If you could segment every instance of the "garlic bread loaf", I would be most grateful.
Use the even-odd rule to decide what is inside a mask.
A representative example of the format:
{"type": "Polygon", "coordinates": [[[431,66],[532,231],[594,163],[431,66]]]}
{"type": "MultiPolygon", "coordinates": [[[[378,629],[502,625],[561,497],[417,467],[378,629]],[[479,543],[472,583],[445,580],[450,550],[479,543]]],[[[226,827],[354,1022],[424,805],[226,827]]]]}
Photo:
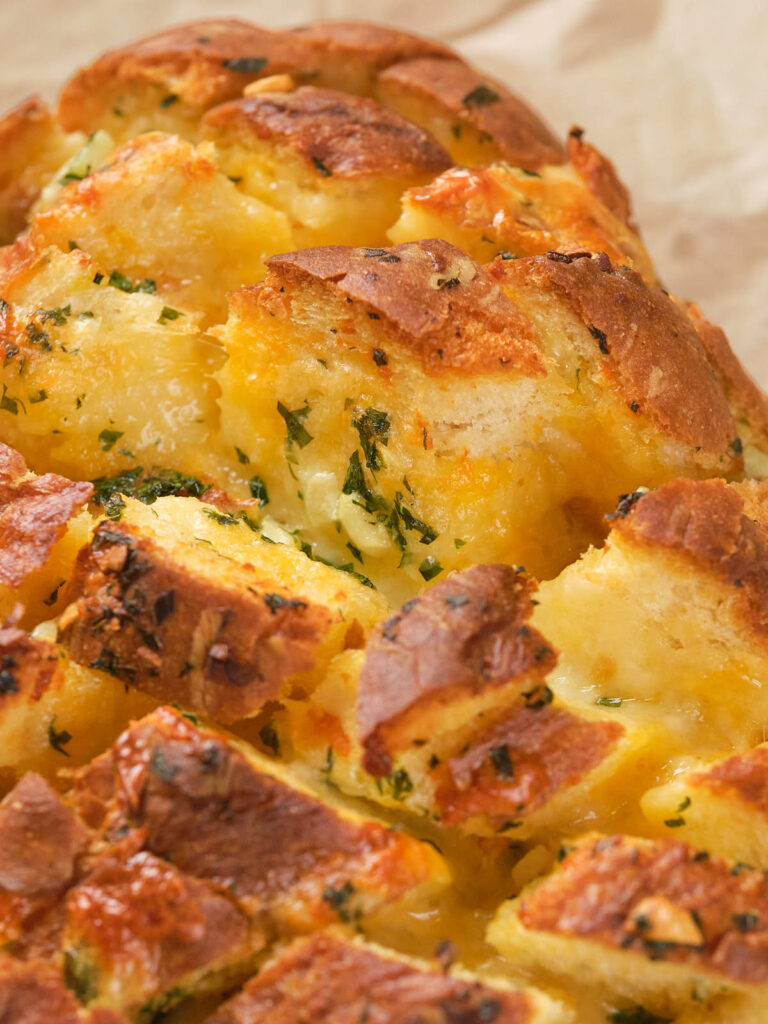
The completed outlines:
{"type": "Polygon", "coordinates": [[[617,169],[579,127],[551,129],[525,101],[443,44],[364,22],[323,22],[279,31],[222,17],[166,29],[102,55],[66,82],[53,109],[34,97],[0,119],[0,1024],[727,1024],[764,1024],[768,961],[768,481],[768,399],[696,303],[666,290],[617,169]]]}

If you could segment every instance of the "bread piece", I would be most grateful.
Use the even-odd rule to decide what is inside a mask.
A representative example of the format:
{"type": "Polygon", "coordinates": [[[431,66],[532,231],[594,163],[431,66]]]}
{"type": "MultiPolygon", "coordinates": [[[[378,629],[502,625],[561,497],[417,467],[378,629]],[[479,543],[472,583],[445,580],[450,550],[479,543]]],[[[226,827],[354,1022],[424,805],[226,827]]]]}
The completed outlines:
{"type": "Polygon", "coordinates": [[[255,282],[264,275],[263,257],[295,247],[285,215],[258,199],[243,195],[216,167],[209,152],[173,136],[150,132],[126,143],[112,154],[109,164],[62,188],[53,205],[33,218],[28,237],[18,244],[38,254],[51,244],[66,252],[74,245],[89,253],[96,262],[134,283],[151,280],[156,290],[174,310],[201,312],[208,321],[222,319],[226,310],[225,293],[242,285],[255,282]]]}
{"type": "Polygon", "coordinates": [[[119,272],[99,266],[83,252],[51,249],[15,264],[13,271],[0,285],[0,430],[5,441],[17,448],[38,472],[53,471],[81,480],[109,474],[140,464],[200,473],[200,462],[216,456],[211,447],[217,416],[215,401],[216,388],[209,371],[224,358],[216,344],[200,332],[195,315],[168,307],[149,281],[126,280],[119,272]]]}
{"type": "Polygon", "coordinates": [[[89,537],[90,517],[81,511],[94,490],[89,483],[75,482],[53,474],[37,476],[29,470],[20,454],[0,442],[0,622],[10,615],[15,605],[22,604],[27,613],[24,622],[29,625],[55,614],[63,585],[70,576],[78,549],[89,537]]]}
{"type": "Polygon", "coordinates": [[[17,626],[13,617],[0,626],[0,788],[14,781],[27,770],[34,770],[55,781],[57,772],[86,762],[112,741],[132,718],[142,715],[154,707],[154,701],[101,672],[74,664],[63,649],[41,635],[30,636],[17,626]]]}
{"type": "Polygon", "coordinates": [[[64,127],[91,132],[100,127],[121,141],[149,130],[163,130],[194,138],[201,115],[211,107],[237,97],[246,85],[260,78],[287,73],[297,79],[365,95],[371,91],[378,70],[398,60],[424,54],[451,55],[443,46],[391,29],[357,22],[328,22],[285,31],[270,31],[238,19],[206,19],[167,29],[108,52],[77,73],[62,90],[57,111],[64,127]]]}
{"type": "Polygon", "coordinates": [[[550,576],[604,532],[603,515],[639,480],[654,484],[679,474],[737,474],[743,465],[734,448],[737,428],[689,319],[672,301],[628,271],[613,271],[603,258],[579,259],[558,255],[495,263],[486,271],[445,241],[427,240],[384,249],[320,248],[271,258],[265,285],[232,296],[229,323],[218,333],[230,358],[220,373],[222,432],[247,453],[267,483],[273,514],[334,560],[351,557],[394,602],[411,597],[420,583],[455,568],[492,561],[522,564],[539,576],[550,576]]]}
{"type": "Polygon", "coordinates": [[[392,808],[400,808],[471,835],[500,836],[517,841],[538,837],[542,842],[587,820],[607,824],[622,807],[615,799],[618,778],[623,789],[642,790],[645,782],[644,752],[653,739],[651,729],[627,729],[608,713],[556,701],[545,680],[557,657],[543,636],[526,624],[533,608],[533,584],[506,566],[481,566],[451,575],[405,605],[371,633],[364,651],[346,651],[331,662],[327,676],[307,700],[290,700],[261,732],[280,756],[312,766],[319,775],[342,790],[392,808]]]}
{"type": "Polygon", "coordinates": [[[101,522],[89,547],[82,551],[69,593],[74,601],[59,619],[59,637],[76,662],[98,668],[164,701],[174,700],[226,723],[258,712],[265,702],[293,689],[312,689],[331,657],[384,613],[385,607],[378,595],[347,574],[310,560],[291,544],[269,542],[247,515],[223,513],[192,498],[162,498],[150,507],[131,500],[121,522],[101,522]]]}
{"type": "Polygon", "coordinates": [[[733,864],[673,840],[642,840],[624,836],[591,836],[566,844],[559,869],[502,906],[489,929],[489,939],[506,958],[543,976],[591,989],[606,998],[634,1003],[668,1019],[722,993],[743,992],[764,1000],[768,973],[768,883],[761,871],[735,870],[733,864]]]}
{"type": "Polygon", "coordinates": [[[0,1024],[126,1024],[125,1019],[106,1009],[84,1010],[79,1004],[74,994],[66,988],[58,972],[48,964],[33,961],[22,963],[0,953],[0,1024]]]}
{"type": "Polygon", "coordinates": [[[689,303],[687,309],[711,364],[721,382],[731,408],[732,414],[739,426],[747,476],[761,478],[768,476],[768,397],[754,382],[741,364],[733,351],[723,330],[707,320],[695,303],[689,303]]]}
{"type": "Polygon", "coordinates": [[[84,1005],[109,1007],[134,1019],[170,1006],[188,994],[223,990],[252,970],[257,953],[275,941],[341,921],[357,921],[386,904],[432,898],[448,881],[447,868],[431,847],[350,812],[328,806],[247,747],[192,722],[189,717],[165,707],[129,727],[109,751],[77,773],[68,806],[38,777],[28,774],[0,807],[0,823],[7,839],[0,854],[0,918],[8,952],[22,959],[34,958],[62,964],[68,984],[84,1005]]]}
{"type": "Polygon", "coordinates": [[[443,1024],[459,1019],[466,1024],[480,1024],[491,1019],[502,1024],[565,1024],[574,1018],[567,1008],[531,988],[517,989],[502,981],[483,982],[460,970],[440,974],[432,965],[395,954],[390,950],[334,935],[322,933],[294,943],[265,966],[247,985],[206,1020],[206,1024],[287,1024],[299,1018],[307,1024],[350,1024],[370,1017],[384,1024],[401,1024],[421,1018],[443,1024]]]}
{"type": "Polygon", "coordinates": [[[762,745],[707,764],[699,764],[687,771],[676,775],[671,781],[646,793],[642,801],[643,813],[660,834],[675,828],[675,837],[714,853],[768,871],[768,745],[762,745]]]}
{"type": "Polygon", "coordinates": [[[455,163],[470,166],[503,160],[534,172],[544,165],[565,162],[565,154],[561,145],[534,112],[498,81],[483,75],[459,59],[424,56],[394,64],[380,74],[375,89],[376,99],[426,128],[447,148],[455,163]]]}
{"type": "Polygon", "coordinates": [[[3,840],[0,856],[0,943],[11,948],[14,941],[27,939],[34,918],[51,911],[66,889],[74,881],[79,859],[85,851],[89,838],[87,830],[61,799],[41,777],[30,773],[24,777],[0,803],[0,824],[3,840]]]}
{"type": "Polygon", "coordinates": [[[424,184],[451,164],[449,155],[427,132],[372,101],[328,89],[305,86],[292,91],[263,91],[211,109],[201,123],[202,136],[215,142],[217,165],[247,193],[283,210],[288,215],[296,248],[322,244],[386,245],[386,231],[398,217],[401,193],[414,185],[424,184]]]}
{"type": "Polygon", "coordinates": [[[83,137],[77,134],[67,135],[56,121],[46,104],[36,95],[20,103],[0,120],[0,245],[8,244],[25,228],[29,212],[51,175],[79,149],[83,142],[83,137]]]}
{"type": "Polygon", "coordinates": [[[402,196],[402,216],[388,233],[392,241],[398,243],[425,237],[441,237],[463,249],[475,260],[484,264],[501,254],[503,259],[544,254],[552,250],[605,252],[614,265],[626,264],[639,272],[648,283],[654,283],[656,275],[651,260],[639,237],[596,196],[572,166],[544,166],[537,172],[518,169],[502,162],[480,167],[456,167],[442,174],[429,184],[412,188],[402,196]]]}
{"type": "Polygon", "coordinates": [[[730,485],[722,481],[676,480],[650,493],[626,495],[619,505],[605,549],[590,551],[555,580],[543,584],[532,622],[562,651],[559,663],[549,679],[554,692],[566,699],[587,703],[606,702],[620,723],[657,723],[667,736],[659,735],[655,755],[659,766],[684,756],[709,758],[762,741],[768,712],[762,689],[754,683],[766,675],[764,550],[766,538],[764,486],[751,482],[730,485]]]}

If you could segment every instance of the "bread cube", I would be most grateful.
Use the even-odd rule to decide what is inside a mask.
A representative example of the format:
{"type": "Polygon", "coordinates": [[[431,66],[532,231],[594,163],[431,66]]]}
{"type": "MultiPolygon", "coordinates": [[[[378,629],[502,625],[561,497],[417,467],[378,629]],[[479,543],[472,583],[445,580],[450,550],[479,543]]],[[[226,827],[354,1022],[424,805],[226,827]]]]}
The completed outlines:
{"type": "Polygon", "coordinates": [[[321,677],[330,658],[386,612],[381,597],[352,576],[307,558],[290,543],[272,543],[263,537],[257,524],[247,516],[219,511],[192,498],[165,497],[148,506],[129,498],[121,521],[103,521],[80,556],[69,592],[73,602],[59,619],[59,638],[75,662],[105,671],[159,700],[175,701],[227,723],[257,713],[266,702],[294,689],[309,691],[321,677]]]}
{"type": "Polygon", "coordinates": [[[764,1001],[768,974],[768,882],[762,872],[749,869],[742,871],[729,862],[668,838],[651,841],[618,835],[602,836],[594,834],[565,845],[558,870],[526,889],[517,899],[502,905],[489,929],[489,939],[509,961],[535,972],[537,979],[550,978],[576,985],[621,1005],[633,1004],[669,1020],[709,999],[715,1006],[721,996],[739,992],[764,1001]]]}
{"type": "Polygon", "coordinates": [[[211,109],[202,120],[201,135],[215,143],[215,162],[245,193],[278,208],[287,215],[296,248],[325,244],[378,245],[387,244],[386,231],[399,216],[401,194],[413,185],[423,185],[451,165],[449,154],[424,130],[370,100],[315,86],[304,86],[291,91],[262,91],[211,109]]]}
{"type": "Polygon", "coordinates": [[[244,988],[206,1020],[206,1024],[241,1024],[257,1020],[269,1024],[300,1017],[307,1024],[343,1024],[371,1016],[384,1024],[398,1024],[407,1020],[428,1019],[443,1024],[459,1019],[467,1024],[481,1024],[490,1018],[502,1024],[566,1024],[574,1019],[571,1010],[532,988],[515,988],[502,980],[481,981],[458,969],[443,974],[425,962],[398,955],[391,950],[329,933],[322,933],[294,943],[267,964],[244,988]]]}

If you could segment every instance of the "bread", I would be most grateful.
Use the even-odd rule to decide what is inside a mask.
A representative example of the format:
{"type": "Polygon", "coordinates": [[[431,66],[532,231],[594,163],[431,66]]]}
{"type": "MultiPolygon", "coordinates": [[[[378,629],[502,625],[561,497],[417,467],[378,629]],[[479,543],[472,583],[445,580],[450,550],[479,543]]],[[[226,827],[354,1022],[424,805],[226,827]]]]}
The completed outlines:
{"type": "Polygon", "coordinates": [[[768,399],[697,305],[667,292],[615,166],[575,127],[563,140],[505,86],[442,45],[379,26],[335,21],[274,32],[234,19],[211,19],[163,31],[103,55],[64,85],[55,113],[33,98],[0,123],[0,1024],[279,1024],[760,1024],[768,974],[767,682],[768,678],[768,399]]]}

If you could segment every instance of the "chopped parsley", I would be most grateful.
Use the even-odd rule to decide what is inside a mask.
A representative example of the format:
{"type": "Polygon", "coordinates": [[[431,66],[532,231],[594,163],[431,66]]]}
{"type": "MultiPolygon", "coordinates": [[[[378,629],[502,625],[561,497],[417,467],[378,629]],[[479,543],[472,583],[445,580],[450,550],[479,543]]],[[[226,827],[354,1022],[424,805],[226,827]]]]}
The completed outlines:
{"type": "Polygon", "coordinates": [[[333,176],[331,170],[317,157],[313,155],[313,163],[315,167],[322,176],[327,177],[333,176]]]}
{"type": "Polygon", "coordinates": [[[269,503],[269,499],[266,485],[260,476],[256,475],[249,479],[249,487],[252,497],[258,501],[261,507],[269,503]]]}
{"type": "Polygon", "coordinates": [[[489,751],[489,756],[497,776],[504,778],[514,778],[514,768],[510,757],[508,745],[504,744],[493,748],[489,751]]]}
{"type": "Polygon", "coordinates": [[[222,61],[222,65],[225,69],[239,73],[250,74],[256,74],[263,70],[268,64],[268,58],[264,57],[243,57],[239,58],[230,58],[222,61]]]}
{"type": "Polygon", "coordinates": [[[239,447],[235,446],[235,450],[238,460],[239,464],[249,464],[250,460],[249,456],[243,451],[239,447]]]}
{"type": "MultiPolygon", "coordinates": [[[[156,293],[156,283],[151,279],[145,279],[135,284],[127,277],[117,270],[113,270],[111,273],[107,283],[111,286],[126,293],[134,293],[138,292],[152,294],[156,293]]],[[[96,275],[101,279],[104,275],[96,275]]]]}
{"type": "Polygon", "coordinates": [[[303,424],[311,409],[307,403],[302,409],[290,410],[279,400],[277,406],[278,411],[285,421],[287,434],[286,443],[289,447],[296,443],[302,449],[313,440],[313,436],[307,431],[303,424]]]}
{"type": "Polygon", "coordinates": [[[341,921],[348,923],[351,919],[348,903],[355,892],[355,888],[351,881],[347,881],[339,888],[335,888],[331,885],[325,889],[322,896],[323,900],[337,913],[341,921]]]}
{"type": "Polygon", "coordinates": [[[169,306],[163,306],[163,308],[157,322],[161,324],[177,320],[185,314],[169,306]]]}
{"type": "Polygon", "coordinates": [[[273,723],[270,721],[263,725],[259,731],[259,738],[263,745],[274,752],[277,756],[280,751],[279,737],[273,723]]]}
{"type": "Polygon", "coordinates": [[[48,741],[51,748],[67,757],[71,756],[65,748],[71,740],[72,736],[68,730],[56,730],[55,725],[56,715],[51,720],[48,726],[48,741]]]}
{"type": "Polygon", "coordinates": [[[644,1007],[638,1005],[636,1006],[613,1011],[608,1014],[606,1020],[612,1024],[672,1024],[672,1019],[659,1016],[645,1009],[644,1007]]]}
{"type": "Polygon", "coordinates": [[[433,556],[429,556],[422,561],[419,567],[419,571],[425,581],[429,581],[439,575],[443,570],[442,565],[433,556]]]}
{"type": "Polygon", "coordinates": [[[622,703],[622,698],[616,697],[600,697],[595,699],[595,704],[597,705],[609,707],[619,707],[622,703]]]}
{"type": "Polygon", "coordinates": [[[124,432],[105,428],[99,433],[98,437],[102,451],[109,451],[120,438],[124,436],[124,432]]]}
{"type": "Polygon", "coordinates": [[[179,97],[178,94],[172,93],[167,95],[161,100],[160,105],[160,109],[166,109],[179,101],[179,97]]]}
{"type": "Polygon", "coordinates": [[[493,89],[484,83],[476,87],[464,96],[461,103],[466,106],[486,106],[498,102],[500,98],[499,94],[493,89]]]}
{"type": "Polygon", "coordinates": [[[380,444],[387,447],[390,434],[390,418],[386,412],[369,407],[361,414],[353,419],[352,423],[358,433],[361,445],[365,458],[366,466],[375,472],[383,467],[383,461],[378,446],[380,444]]]}

